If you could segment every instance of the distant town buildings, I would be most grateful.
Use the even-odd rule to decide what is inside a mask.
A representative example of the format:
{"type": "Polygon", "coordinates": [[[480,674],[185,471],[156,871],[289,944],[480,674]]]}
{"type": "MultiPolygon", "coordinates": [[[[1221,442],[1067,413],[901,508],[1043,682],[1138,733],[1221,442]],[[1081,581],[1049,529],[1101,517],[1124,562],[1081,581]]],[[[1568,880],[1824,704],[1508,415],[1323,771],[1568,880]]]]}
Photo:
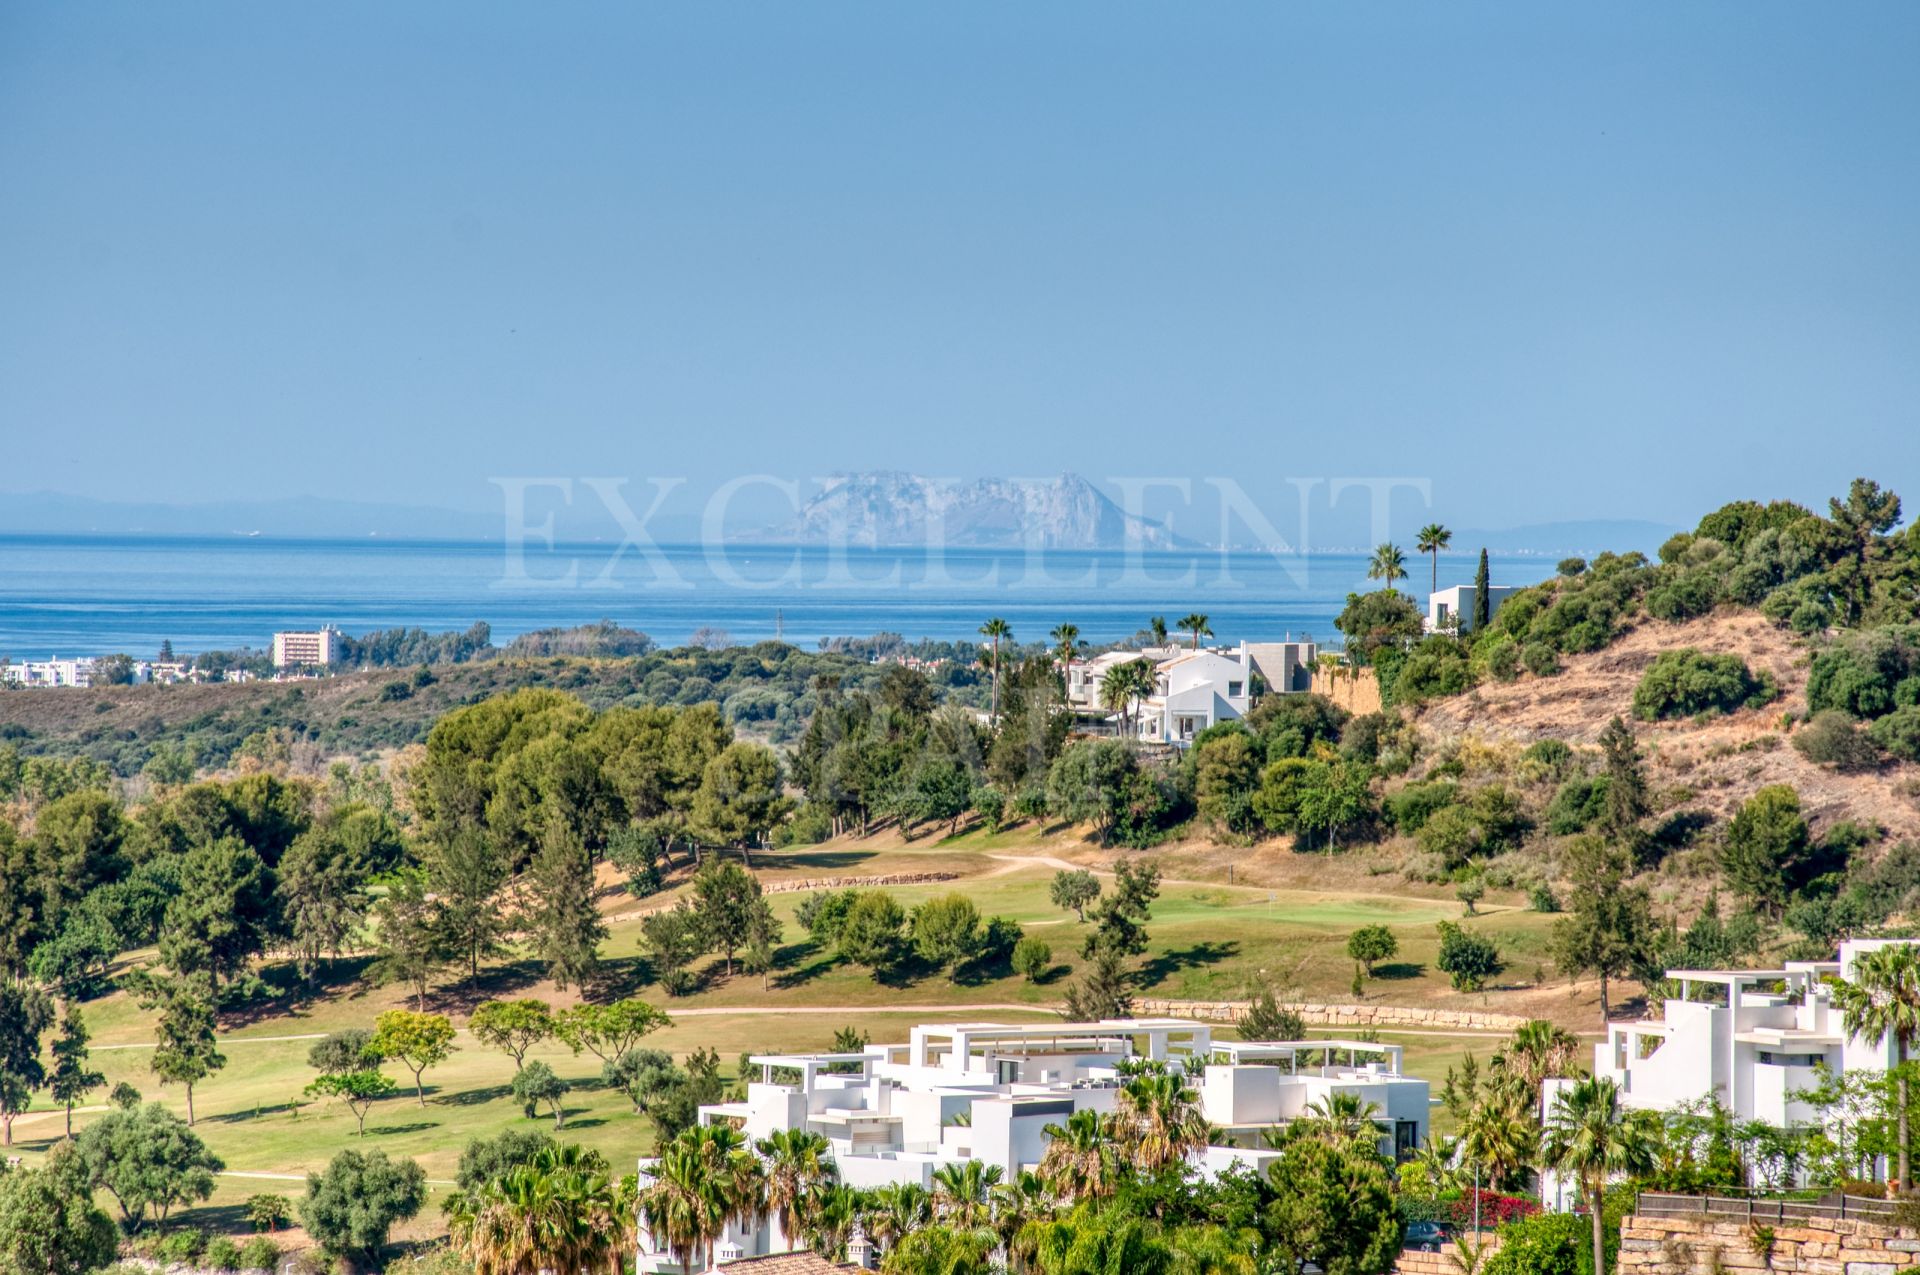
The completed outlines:
{"type": "Polygon", "coordinates": [[[1212,724],[1246,716],[1259,693],[1295,694],[1309,691],[1318,647],[1309,640],[1249,644],[1244,642],[1233,648],[1185,648],[1173,646],[1109,652],[1075,663],[1067,672],[1067,699],[1076,709],[1109,713],[1124,732],[1142,742],[1184,746],[1212,724]],[[1111,670],[1144,658],[1153,665],[1153,692],[1116,711],[1104,703],[1103,684],[1111,670]]]}
{"type": "MultiPolygon", "coordinates": [[[[100,680],[99,666],[105,657],[62,658],[51,656],[45,661],[0,661],[0,681],[14,686],[33,688],[68,687],[90,687],[100,680]]],[[[186,664],[179,662],[130,661],[126,666],[129,680],[135,684],[154,682],[168,684],[189,680],[191,675],[186,664]]]]}
{"type": "Polygon", "coordinates": [[[283,631],[274,633],[272,643],[272,663],[276,668],[329,666],[341,658],[341,634],[332,625],[325,625],[315,631],[283,631]]]}

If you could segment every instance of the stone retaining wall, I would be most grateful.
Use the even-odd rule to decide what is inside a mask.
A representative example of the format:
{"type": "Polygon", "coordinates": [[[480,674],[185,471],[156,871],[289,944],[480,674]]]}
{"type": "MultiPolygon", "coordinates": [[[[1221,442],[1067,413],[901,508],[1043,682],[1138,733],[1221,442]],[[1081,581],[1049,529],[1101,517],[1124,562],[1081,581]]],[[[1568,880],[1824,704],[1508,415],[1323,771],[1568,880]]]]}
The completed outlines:
{"type": "MultiPolygon", "coordinates": [[[[1511,1032],[1528,1020],[1511,1014],[1387,1005],[1323,1004],[1299,1004],[1283,1006],[1300,1014],[1308,1026],[1353,1026],[1389,1029],[1393,1027],[1511,1032]]],[[[1136,999],[1134,1012],[1140,1016],[1165,1016],[1224,1022],[1235,1021],[1248,1007],[1247,1001],[1208,1002],[1172,1000],[1136,999]]]]}
{"type": "Polygon", "coordinates": [[[1896,1227],[1851,1219],[1819,1218],[1752,1224],[1733,1218],[1650,1217],[1628,1216],[1623,1222],[1617,1275],[1717,1275],[1717,1271],[1772,1271],[1802,1275],[1898,1275],[1914,1265],[1920,1239],[1896,1227]],[[1765,1249],[1763,1227],[1771,1227],[1772,1249],[1765,1249]]]}
{"type": "MultiPolygon", "coordinates": [[[[1396,1258],[1394,1268],[1396,1275],[1460,1275],[1463,1268],[1455,1243],[1444,1243],[1436,1253],[1404,1249],[1396,1258]]],[[[1487,1231],[1479,1250],[1481,1260],[1490,1257],[1498,1248],[1498,1238],[1493,1232],[1487,1231]]]]}
{"type": "MultiPolygon", "coordinates": [[[[958,872],[927,872],[762,881],[762,891],[767,894],[937,883],[959,879],[958,872]]],[[[622,912],[611,919],[618,921],[632,920],[670,909],[673,904],[663,904],[622,912]]]]}

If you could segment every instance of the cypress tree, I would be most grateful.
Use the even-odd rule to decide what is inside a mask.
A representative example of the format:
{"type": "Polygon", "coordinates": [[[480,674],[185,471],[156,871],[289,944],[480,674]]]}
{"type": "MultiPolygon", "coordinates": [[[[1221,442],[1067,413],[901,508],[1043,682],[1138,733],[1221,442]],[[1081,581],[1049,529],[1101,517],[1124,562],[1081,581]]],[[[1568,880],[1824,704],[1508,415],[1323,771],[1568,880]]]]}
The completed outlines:
{"type": "Polygon", "coordinates": [[[1472,629],[1476,633],[1484,629],[1490,619],[1491,611],[1489,593],[1490,588],[1488,555],[1484,546],[1480,553],[1475,579],[1475,595],[1472,622],[1472,629]]]}

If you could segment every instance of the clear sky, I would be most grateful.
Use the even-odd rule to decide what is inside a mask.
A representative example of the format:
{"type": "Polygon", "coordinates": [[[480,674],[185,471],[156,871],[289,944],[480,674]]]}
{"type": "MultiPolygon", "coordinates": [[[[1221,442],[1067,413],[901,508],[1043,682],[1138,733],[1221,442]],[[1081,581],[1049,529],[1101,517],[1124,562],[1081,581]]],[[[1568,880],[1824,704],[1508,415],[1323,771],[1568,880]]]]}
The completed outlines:
{"type": "Polygon", "coordinates": [[[801,476],[880,466],[945,474],[1236,475],[1254,492],[1309,474],[1421,474],[1455,520],[1486,527],[1577,516],[1681,520],[1734,495],[1825,496],[1858,472],[1911,488],[1920,448],[1920,5],[1859,3],[1146,5],[960,4],[3,3],[0,20],[0,488],[176,502],[304,494],[486,508],[494,474],[680,475],[704,485],[750,470],[801,476]]]}

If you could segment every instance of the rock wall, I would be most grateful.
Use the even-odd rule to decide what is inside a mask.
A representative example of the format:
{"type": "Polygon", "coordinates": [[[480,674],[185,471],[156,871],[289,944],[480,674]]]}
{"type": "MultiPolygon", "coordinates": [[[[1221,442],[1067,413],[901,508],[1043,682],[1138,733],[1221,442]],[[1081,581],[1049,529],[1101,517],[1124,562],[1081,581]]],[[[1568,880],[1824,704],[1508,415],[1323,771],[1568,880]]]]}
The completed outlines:
{"type": "MultiPolygon", "coordinates": [[[[1397,1275],[1460,1275],[1464,1268],[1457,1245],[1447,1242],[1436,1252],[1426,1252],[1415,1250],[1403,1250],[1395,1260],[1394,1270],[1397,1275]]],[[[1481,1260],[1491,1256],[1499,1248],[1497,1236],[1489,1230],[1485,1235],[1479,1250],[1481,1260]]]]}
{"type": "MultiPolygon", "coordinates": [[[[935,871],[929,872],[762,881],[762,891],[767,894],[937,883],[958,879],[960,873],[935,871]]],[[[671,909],[674,904],[657,904],[620,913],[610,918],[615,921],[633,920],[671,909]]]]}
{"type": "Polygon", "coordinates": [[[1852,1219],[1824,1218],[1753,1222],[1726,1216],[1709,1218],[1628,1216],[1623,1223],[1617,1275],[1717,1275],[1721,1271],[1770,1271],[1802,1275],[1898,1275],[1914,1265],[1920,1239],[1894,1226],[1852,1219]]]}
{"type": "MultiPolygon", "coordinates": [[[[1526,1018],[1509,1014],[1389,1005],[1341,1004],[1301,1004],[1284,1006],[1299,1013],[1308,1026],[1353,1026],[1383,1029],[1402,1028],[1498,1032],[1511,1032],[1526,1023],[1526,1018]]],[[[1222,1022],[1233,1022],[1247,1009],[1247,1001],[1198,1001],[1139,999],[1134,1003],[1136,1015],[1180,1017],[1222,1022]]]]}

